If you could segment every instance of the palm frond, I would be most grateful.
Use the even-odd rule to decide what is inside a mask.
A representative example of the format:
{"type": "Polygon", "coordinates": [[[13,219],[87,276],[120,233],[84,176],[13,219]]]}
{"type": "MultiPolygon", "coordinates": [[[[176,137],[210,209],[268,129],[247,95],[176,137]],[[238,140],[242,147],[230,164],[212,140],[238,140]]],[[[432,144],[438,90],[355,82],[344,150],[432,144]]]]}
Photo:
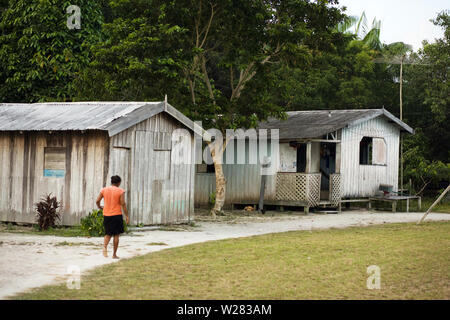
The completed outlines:
{"type": "Polygon", "coordinates": [[[355,32],[358,37],[363,38],[364,38],[367,33],[368,26],[367,22],[367,18],[365,13],[364,10],[356,26],[356,28],[355,32]]]}
{"type": "Polygon", "coordinates": [[[351,29],[358,23],[359,19],[359,17],[357,16],[346,16],[343,21],[338,24],[337,29],[340,32],[348,34],[352,34],[353,32],[351,29]]]}

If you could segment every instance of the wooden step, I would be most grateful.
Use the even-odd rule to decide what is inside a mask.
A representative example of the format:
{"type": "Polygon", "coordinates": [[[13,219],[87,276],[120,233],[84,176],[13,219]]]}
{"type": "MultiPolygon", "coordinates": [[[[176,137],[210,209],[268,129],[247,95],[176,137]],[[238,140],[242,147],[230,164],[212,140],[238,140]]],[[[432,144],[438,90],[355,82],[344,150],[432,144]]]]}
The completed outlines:
{"type": "Polygon", "coordinates": [[[336,210],[319,210],[314,213],[318,213],[333,214],[337,214],[340,212],[336,210]]]}

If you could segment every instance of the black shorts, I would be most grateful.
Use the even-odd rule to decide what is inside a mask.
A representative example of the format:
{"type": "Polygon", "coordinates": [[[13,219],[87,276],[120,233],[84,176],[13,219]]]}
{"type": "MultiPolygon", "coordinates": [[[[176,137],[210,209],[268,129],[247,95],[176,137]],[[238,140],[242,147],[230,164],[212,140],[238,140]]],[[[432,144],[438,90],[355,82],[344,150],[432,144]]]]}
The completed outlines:
{"type": "Polygon", "coordinates": [[[104,220],[105,234],[108,235],[115,235],[120,234],[124,232],[123,219],[122,213],[121,215],[108,216],[104,216],[104,220]]]}

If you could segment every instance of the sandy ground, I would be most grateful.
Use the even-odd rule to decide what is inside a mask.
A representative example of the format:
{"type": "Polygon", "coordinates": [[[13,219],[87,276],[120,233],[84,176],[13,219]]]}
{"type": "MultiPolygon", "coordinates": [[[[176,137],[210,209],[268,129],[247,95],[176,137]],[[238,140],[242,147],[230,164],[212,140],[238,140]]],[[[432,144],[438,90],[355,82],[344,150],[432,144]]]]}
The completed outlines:
{"type": "MultiPolygon", "coordinates": [[[[67,279],[68,269],[72,266],[77,266],[82,273],[97,266],[118,261],[111,259],[111,252],[108,258],[103,258],[101,250],[103,238],[67,237],[29,235],[1,232],[0,237],[0,299],[4,299],[10,295],[35,287],[53,283],[67,279]]],[[[373,224],[405,222],[415,222],[419,220],[423,213],[343,212],[339,214],[314,214],[285,216],[281,218],[253,219],[237,223],[225,223],[199,222],[197,227],[184,231],[163,231],[159,230],[135,232],[131,235],[122,235],[118,255],[122,258],[128,258],[168,248],[207,241],[297,230],[314,230],[332,228],[343,228],[351,226],[367,226],[373,224]]],[[[444,214],[432,213],[427,217],[427,221],[435,220],[450,220],[450,214],[444,214]]]]}

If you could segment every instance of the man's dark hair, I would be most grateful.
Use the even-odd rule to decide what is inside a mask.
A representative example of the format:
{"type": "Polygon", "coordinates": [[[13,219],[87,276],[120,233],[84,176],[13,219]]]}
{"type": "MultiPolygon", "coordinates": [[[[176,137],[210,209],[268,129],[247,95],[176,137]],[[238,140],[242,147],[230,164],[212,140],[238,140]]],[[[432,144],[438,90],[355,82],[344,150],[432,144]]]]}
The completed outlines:
{"type": "Polygon", "coordinates": [[[121,180],[120,176],[116,175],[114,176],[112,176],[111,179],[111,184],[117,184],[121,182],[121,180]]]}

